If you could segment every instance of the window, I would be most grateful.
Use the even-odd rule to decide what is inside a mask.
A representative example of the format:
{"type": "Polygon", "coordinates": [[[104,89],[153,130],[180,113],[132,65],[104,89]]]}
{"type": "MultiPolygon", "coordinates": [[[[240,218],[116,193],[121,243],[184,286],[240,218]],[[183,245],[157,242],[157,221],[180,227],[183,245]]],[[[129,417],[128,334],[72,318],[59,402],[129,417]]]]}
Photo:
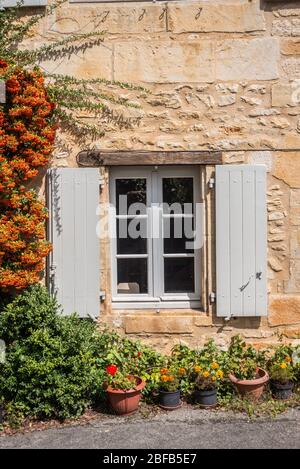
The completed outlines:
{"type": "Polygon", "coordinates": [[[200,247],[196,234],[200,232],[201,216],[199,171],[198,167],[155,167],[140,167],[112,168],[110,184],[112,251],[112,285],[113,297],[116,307],[128,308],[149,307],[180,307],[184,308],[200,306],[200,247]]]}

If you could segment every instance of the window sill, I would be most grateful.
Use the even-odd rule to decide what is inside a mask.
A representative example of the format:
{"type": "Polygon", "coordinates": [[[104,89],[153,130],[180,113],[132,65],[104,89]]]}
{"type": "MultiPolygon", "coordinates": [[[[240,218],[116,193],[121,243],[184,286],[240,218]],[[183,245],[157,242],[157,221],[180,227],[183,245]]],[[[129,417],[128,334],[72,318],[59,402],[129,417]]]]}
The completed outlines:
{"type": "Polygon", "coordinates": [[[157,302],[151,301],[137,302],[138,301],[132,302],[126,302],[116,301],[112,302],[112,309],[132,310],[145,309],[149,310],[153,309],[157,310],[168,309],[198,309],[202,308],[201,301],[197,300],[193,300],[191,301],[171,301],[157,302]]]}

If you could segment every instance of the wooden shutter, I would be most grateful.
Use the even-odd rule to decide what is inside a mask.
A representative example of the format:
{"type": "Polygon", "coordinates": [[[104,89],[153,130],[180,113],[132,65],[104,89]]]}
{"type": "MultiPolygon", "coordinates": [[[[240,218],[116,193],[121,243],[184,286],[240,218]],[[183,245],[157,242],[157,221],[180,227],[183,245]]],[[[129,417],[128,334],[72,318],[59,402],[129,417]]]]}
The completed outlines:
{"type": "Polygon", "coordinates": [[[265,316],[267,312],[267,281],[266,277],[267,241],[266,181],[266,166],[230,165],[216,167],[216,260],[217,316],[265,316]]]}
{"type": "Polygon", "coordinates": [[[95,168],[78,168],[74,169],[64,168],[55,168],[48,171],[49,205],[49,236],[53,246],[49,264],[49,285],[53,294],[55,294],[66,315],[76,312],[82,317],[92,316],[97,317],[99,313],[100,301],[100,252],[99,239],[96,232],[97,224],[97,217],[96,213],[99,202],[99,171],[95,168]]]}
{"type": "MultiPolygon", "coordinates": [[[[21,7],[35,7],[46,6],[47,4],[47,0],[23,0],[21,7]]],[[[20,3],[20,0],[0,0],[0,9],[3,8],[13,7],[17,6],[18,3],[20,3]]]]}

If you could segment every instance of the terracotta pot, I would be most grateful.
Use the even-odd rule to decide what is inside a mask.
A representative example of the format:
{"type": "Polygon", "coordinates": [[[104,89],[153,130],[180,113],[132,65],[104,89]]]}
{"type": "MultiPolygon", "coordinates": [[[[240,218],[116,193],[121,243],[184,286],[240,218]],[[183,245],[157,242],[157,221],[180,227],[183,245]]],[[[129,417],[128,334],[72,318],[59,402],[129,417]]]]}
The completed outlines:
{"type": "Polygon", "coordinates": [[[114,389],[110,386],[107,387],[108,400],[110,405],[114,412],[120,415],[127,415],[135,412],[138,408],[141,396],[141,391],[144,389],[146,382],[140,378],[134,375],[136,382],[136,386],[132,389],[126,391],[118,389],[114,389]]]}
{"type": "Polygon", "coordinates": [[[264,385],[268,382],[269,378],[268,373],[264,370],[258,367],[257,372],[258,378],[251,380],[240,380],[233,375],[234,374],[229,374],[228,376],[230,380],[236,387],[238,392],[241,396],[246,397],[253,400],[258,400],[262,396],[264,389],[264,385]]]}

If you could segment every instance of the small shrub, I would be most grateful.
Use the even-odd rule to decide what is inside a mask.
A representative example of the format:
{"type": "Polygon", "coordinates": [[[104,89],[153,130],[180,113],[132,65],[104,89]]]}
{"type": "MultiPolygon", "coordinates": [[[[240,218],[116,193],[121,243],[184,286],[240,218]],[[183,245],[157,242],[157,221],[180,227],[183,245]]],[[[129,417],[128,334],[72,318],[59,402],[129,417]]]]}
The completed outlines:
{"type": "Polygon", "coordinates": [[[0,366],[0,388],[1,398],[9,412],[10,416],[31,416],[39,418],[54,418],[63,419],[79,416],[92,402],[101,386],[101,378],[98,373],[95,356],[97,332],[93,322],[80,319],[76,316],[66,317],[58,315],[59,308],[55,300],[51,299],[46,290],[40,286],[35,286],[30,288],[8,305],[4,309],[0,315],[0,336],[6,343],[6,362],[0,366]]]}

